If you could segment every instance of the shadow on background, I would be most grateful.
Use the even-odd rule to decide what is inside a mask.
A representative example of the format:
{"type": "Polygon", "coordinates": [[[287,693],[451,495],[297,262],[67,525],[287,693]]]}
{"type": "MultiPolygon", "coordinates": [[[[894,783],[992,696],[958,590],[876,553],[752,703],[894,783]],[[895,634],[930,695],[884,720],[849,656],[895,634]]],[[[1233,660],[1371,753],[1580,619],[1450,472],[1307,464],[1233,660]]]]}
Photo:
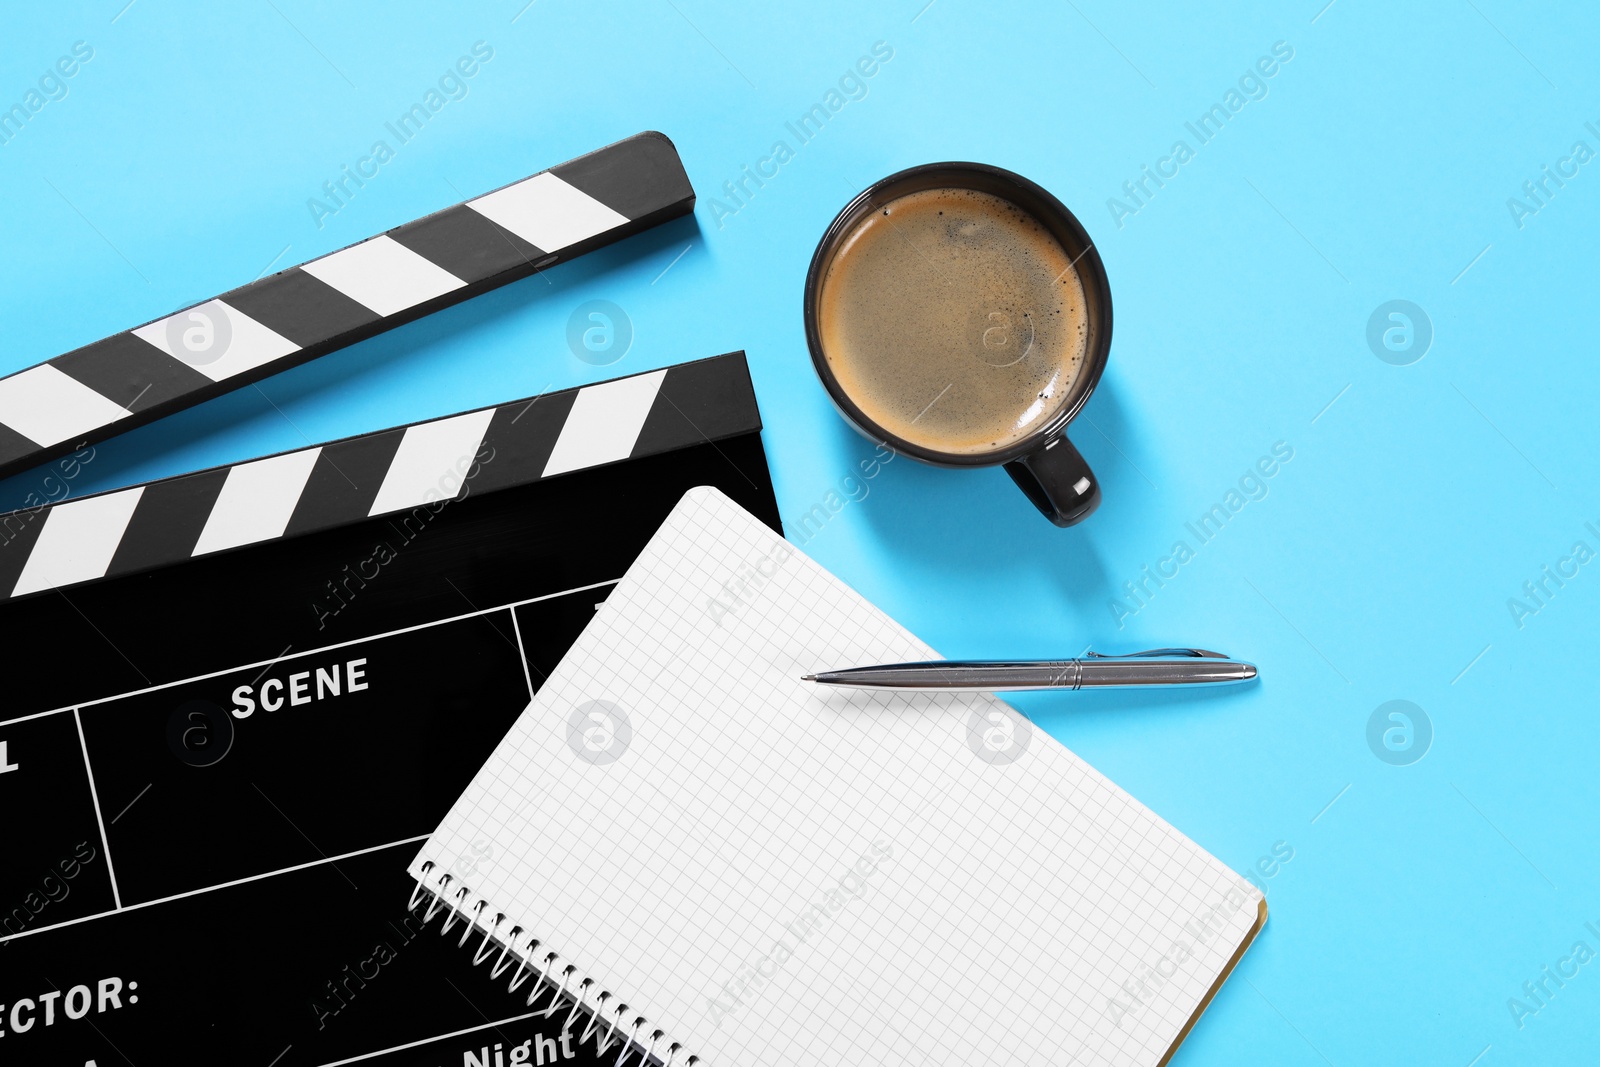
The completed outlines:
{"type": "MultiPolygon", "coordinates": [[[[1130,729],[1172,730],[1181,733],[1192,728],[1238,730],[1237,717],[1263,707],[1255,698],[1264,683],[1260,678],[1246,683],[1185,688],[1157,688],[1092,691],[1007,693],[1000,697],[1025,715],[1038,729],[1076,748],[1087,739],[1102,739],[1114,749],[1130,729]]],[[[1106,645],[1109,652],[1133,651],[1132,647],[1106,645]]],[[[1196,767],[1196,775],[1203,778],[1212,770],[1196,767]]],[[[1129,758],[1124,752],[1115,758],[1129,758]]]]}
{"type": "MultiPolygon", "coordinates": [[[[1076,527],[1058,529],[1036,511],[1002,468],[940,469],[897,455],[870,484],[870,495],[858,505],[879,534],[904,553],[937,568],[974,578],[1018,572],[1039,574],[1076,606],[1101,609],[1122,583],[1105,569],[1099,545],[1133,530],[1149,530],[1155,488],[1126,455],[1119,444],[1134,433],[1111,380],[1104,379],[1068,434],[1102,482],[1103,502],[1096,513],[1076,527]]],[[[874,446],[838,418],[831,423],[854,472],[859,461],[875,455],[874,446]]]]}

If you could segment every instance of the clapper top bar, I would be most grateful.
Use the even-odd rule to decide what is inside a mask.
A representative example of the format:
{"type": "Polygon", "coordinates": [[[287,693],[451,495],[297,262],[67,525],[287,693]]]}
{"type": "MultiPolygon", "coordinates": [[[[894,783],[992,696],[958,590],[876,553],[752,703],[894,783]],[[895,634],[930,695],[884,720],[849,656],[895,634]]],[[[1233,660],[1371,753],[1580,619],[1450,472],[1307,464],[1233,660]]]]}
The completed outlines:
{"type": "Polygon", "coordinates": [[[661,133],[645,132],[302,265],[292,267],[171,315],[67,353],[0,379],[0,478],[9,475],[330,352],[693,211],[695,195],[673,144],[661,133]]]}
{"type": "Polygon", "coordinates": [[[0,514],[0,602],[179,563],[189,559],[423,508],[438,510],[448,501],[760,431],[761,422],[743,351],[736,352],[283,453],[21,511],[0,514]]]}

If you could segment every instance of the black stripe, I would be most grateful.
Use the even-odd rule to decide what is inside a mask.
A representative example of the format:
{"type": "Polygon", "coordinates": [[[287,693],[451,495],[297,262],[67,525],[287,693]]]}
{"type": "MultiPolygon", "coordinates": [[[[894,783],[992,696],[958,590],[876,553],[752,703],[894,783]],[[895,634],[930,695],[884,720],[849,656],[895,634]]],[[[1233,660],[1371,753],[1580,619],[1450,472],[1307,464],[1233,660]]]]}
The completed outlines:
{"type": "Polygon", "coordinates": [[[692,208],[695,194],[674,145],[665,135],[650,130],[552,168],[552,173],[631,220],[641,219],[669,205],[685,201],[692,208]]]}
{"type": "MultiPolygon", "coordinates": [[[[474,279],[457,289],[384,318],[294,266],[217,298],[299,346],[297,351],[215,383],[195,373],[192,388],[169,379],[193,370],[173,359],[153,378],[149,368],[137,374],[128,372],[121,360],[67,359],[72,375],[106,381],[113,397],[137,404],[131,415],[69,441],[16,450],[17,440],[0,435],[0,478],[283,370],[527,276],[534,269],[565,262],[693,211],[695,195],[671,142],[658,133],[644,133],[553,168],[552,172],[629,219],[557,252],[529,260],[538,250],[495,228],[493,240],[478,241],[469,227],[476,226],[462,204],[390,232],[408,247],[440,245],[435,254],[459,277],[474,279]],[[453,224],[464,228],[460,234],[445,232],[453,224]]],[[[139,340],[126,337],[110,339],[114,347],[139,340]]],[[[153,358],[141,352],[134,360],[153,358]]]]}
{"type": "Polygon", "coordinates": [[[41,508],[0,514],[0,602],[10,596],[37,541],[49,509],[41,508]]]}
{"type": "Polygon", "coordinates": [[[485,434],[484,447],[480,448],[478,470],[469,484],[471,493],[479,493],[539,480],[575,401],[578,390],[570,389],[504,405],[497,410],[485,434]]]}
{"type": "MultiPolygon", "coordinates": [[[[629,458],[638,458],[759,432],[761,422],[743,351],[669,367],[629,458]]],[[[219,468],[147,484],[108,569],[107,577],[144,571],[189,558],[231,468],[219,468]]],[[[284,532],[287,537],[365,521],[408,427],[400,427],[324,445],[284,532]]],[[[469,489],[474,495],[539,481],[580,390],[574,388],[500,406],[493,414],[469,489]]],[[[46,515],[19,512],[0,516],[0,599],[4,599],[20,574],[46,515]]]]}
{"type": "Polygon", "coordinates": [[[38,450],[38,444],[2,423],[0,423],[0,466],[21,462],[38,450]]]}
{"type": "Polygon", "coordinates": [[[529,271],[546,253],[465,205],[458,205],[388,232],[389,237],[468,283],[480,282],[517,268],[529,271]]]}
{"type": "Polygon", "coordinates": [[[402,427],[334,442],[322,448],[285,531],[288,536],[329,528],[365,519],[369,512],[406,430],[402,427]]]}
{"type": "Polygon", "coordinates": [[[743,351],[669,367],[630,456],[636,457],[760,430],[762,423],[743,351]]]}
{"type": "Polygon", "coordinates": [[[206,376],[131,333],[123,333],[96,342],[49,360],[57,369],[130,411],[138,411],[175,399],[213,384],[206,376]]]}
{"type": "Polygon", "coordinates": [[[299,268],[295,267],[224,295],[221,300],[303,348],[323,343],[379,321],[376,313],[299,268]]]}
{"type": "Polygon", "coordinates": [[[185,560],[190,557],[231,468],[218,468],[148,484],[141,495],[107,571],[107,576],[134,573],[185,560]]]}

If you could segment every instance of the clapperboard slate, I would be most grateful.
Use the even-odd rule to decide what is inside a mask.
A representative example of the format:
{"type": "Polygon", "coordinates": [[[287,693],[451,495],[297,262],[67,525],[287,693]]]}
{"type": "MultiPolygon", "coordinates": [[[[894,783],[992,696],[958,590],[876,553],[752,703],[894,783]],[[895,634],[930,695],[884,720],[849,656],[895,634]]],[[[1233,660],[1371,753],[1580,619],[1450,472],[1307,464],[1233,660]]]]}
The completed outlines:
{"type": "Polygon", "coordinates": [[[0,718],[0,1064],[66,1064],[419,1065],[595,1063],[595,1044],[561,1038],[561,1018],[529,1017],[522,994],[483,981],[470,956],[407,911],[407,863],[687,489],[710,484],[779,529],[745,357],[737,353],[0,517],[0,619],[7,683],[0,718]]]}
{"type": "Polygon", "coordinates": [[[661,133],[647,131],[306,263],[282,270],[200,304],[0,378],[0,478],[436,311],[691,212],[696,197],[673,144],[661,133]]]}

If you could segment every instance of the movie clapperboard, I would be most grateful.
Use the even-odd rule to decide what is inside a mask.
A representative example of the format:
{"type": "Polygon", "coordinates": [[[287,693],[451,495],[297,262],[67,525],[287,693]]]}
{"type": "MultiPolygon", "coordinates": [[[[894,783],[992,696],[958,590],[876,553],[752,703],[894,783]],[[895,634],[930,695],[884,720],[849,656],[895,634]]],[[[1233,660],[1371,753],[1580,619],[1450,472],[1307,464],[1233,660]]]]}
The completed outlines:
{"type": "Polygon", "coordinates": [[[409,860],[687,489],[709,484],[780,529],[744,353],[734,353],[0,517],[0,620],[8,679],[0,723],[0,809],[5,842],[0,872],[0,1064],[218,1063],[283,1067],[361,1062],[375,1067],[595,1063],[595,1043],[561,1037],[562,1018],[527,1014],[523,996],[476,974],[472,957],[407,911],[409,860]]]}
{"type": "Polygon", "coordinates": [[[190,308],[84,346],[0,379],[0,477],[5,477],[127,430],[693,212],[695,194],[675,148],[664,134],[644,132],[298,266],[290,267],[190,308]]]}

